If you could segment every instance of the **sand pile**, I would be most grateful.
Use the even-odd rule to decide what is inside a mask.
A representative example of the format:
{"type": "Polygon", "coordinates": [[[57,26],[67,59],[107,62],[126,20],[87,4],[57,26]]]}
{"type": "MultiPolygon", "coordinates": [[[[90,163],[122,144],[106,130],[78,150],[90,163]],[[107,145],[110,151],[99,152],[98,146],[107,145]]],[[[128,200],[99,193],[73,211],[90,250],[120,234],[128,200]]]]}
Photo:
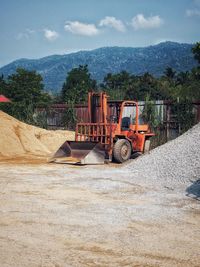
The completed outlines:
{"type": "Polygon", "coordinates": [[[140,177],[141,180],[146,181],[151,180],[151,183],[156,183],[160,181],[163,185],[163,183],[167,186],[171,186],[181,184],[186,184],[190,181],[200,179],[200,123],[179,137],[153,150],[148,154],[141,157],[127,165],[123,167],[128,171],[133,173],[133,177],[134,176],[140,177]]]}
{"type": "Polygon", "coordinates": [[[30,157],[39,156],[45,156],[45,157],[49,156],[58,149],[58,148],[64,141],[69,140],[74,140],[74,132],[70,131],[64,131],[60,130],[54,131],[50,131],[26,124],[1,111],[0,112],[0,158],[30,157]]]}

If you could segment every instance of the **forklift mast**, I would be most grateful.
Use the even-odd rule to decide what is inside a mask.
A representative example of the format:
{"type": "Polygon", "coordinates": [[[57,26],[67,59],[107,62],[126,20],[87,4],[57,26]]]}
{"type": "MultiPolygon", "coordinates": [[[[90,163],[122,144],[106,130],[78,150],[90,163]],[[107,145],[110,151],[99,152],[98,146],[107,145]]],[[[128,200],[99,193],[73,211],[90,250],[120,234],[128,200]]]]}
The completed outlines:
{"type": "Polygon", "coordinates": [[[108,96],[104,92],[98,93],[93,92],[89,92],[88,95],[88,104],[89,122],[92,123],[107,123],[107,100],[108,96]]]}

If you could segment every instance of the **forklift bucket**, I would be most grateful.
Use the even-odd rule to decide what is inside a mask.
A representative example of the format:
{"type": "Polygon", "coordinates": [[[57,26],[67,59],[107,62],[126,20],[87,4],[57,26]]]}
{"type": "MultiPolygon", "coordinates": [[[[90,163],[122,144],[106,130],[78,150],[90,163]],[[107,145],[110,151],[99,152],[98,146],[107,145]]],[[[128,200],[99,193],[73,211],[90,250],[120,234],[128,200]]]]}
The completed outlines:
{"type": "Polygon", "coordinates": [[[81,165],[90,164],[104,164],[105,158],[105,152],[104,148],[100,143],[85,141],[84,142],[78,141],[67,141],[63,143],[63,144],[57,151],[50,160],[50,162],[62,163],[75,164],[81,165]]]}

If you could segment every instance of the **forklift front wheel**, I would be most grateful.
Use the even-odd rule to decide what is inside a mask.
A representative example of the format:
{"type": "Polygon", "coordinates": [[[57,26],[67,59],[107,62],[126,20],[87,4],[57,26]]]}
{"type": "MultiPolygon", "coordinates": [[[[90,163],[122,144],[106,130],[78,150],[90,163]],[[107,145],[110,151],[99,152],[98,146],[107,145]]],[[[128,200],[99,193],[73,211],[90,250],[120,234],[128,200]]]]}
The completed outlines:
{"type": "Polygon", "coordinates": [[[129,159],[130,159],[131,153],[131,146],[128,140],[124,139],[119,139],[115,144],[113,150],[113,156],[116,162],[120,163],[124,162],[129,159]]]}

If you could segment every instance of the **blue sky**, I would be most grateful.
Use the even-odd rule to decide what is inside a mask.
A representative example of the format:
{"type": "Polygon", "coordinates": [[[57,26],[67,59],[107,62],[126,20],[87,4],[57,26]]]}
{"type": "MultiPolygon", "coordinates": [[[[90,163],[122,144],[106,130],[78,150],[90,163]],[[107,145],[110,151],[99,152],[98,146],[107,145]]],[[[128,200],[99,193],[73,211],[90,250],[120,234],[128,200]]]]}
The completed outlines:
{"type": "Polygon", "coordinates": [[[0,67],[14,60],[21,58],[38,58],[54,54],[64,54],[81,50],[89,50],[106,46],[126,46],[133,47],[153,45],[166,40],[181,42],[192,43],[200,40],[200,0],[98,0],[0,0],[0,67]]]}

